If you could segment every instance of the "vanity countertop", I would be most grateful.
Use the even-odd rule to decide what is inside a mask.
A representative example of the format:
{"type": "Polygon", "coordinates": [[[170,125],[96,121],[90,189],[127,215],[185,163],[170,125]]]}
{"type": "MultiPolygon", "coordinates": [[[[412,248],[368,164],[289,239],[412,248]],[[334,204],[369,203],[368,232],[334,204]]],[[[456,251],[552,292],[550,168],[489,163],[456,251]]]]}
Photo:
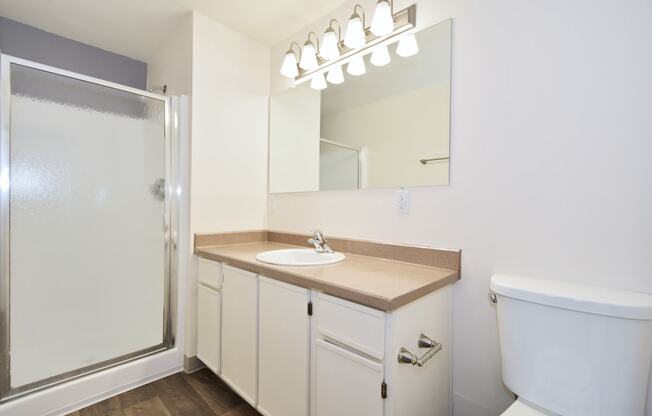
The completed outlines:
{"type": "Polygon", "coordinates": [[[460,279],[460,271],[378,257],[348,253],[342,250],[346,255],[346,259],[339,263],[322,266],[279,266],[256,261],[256,255],[263,251],[301,247],[301,246],[273,241],[253,241],[251,242],[234,242],[215,245],[196,245],[195,254],[202,258],[220,262],[284,282],[302,287],[316,290],[380,310],[389,311],[396,309],[460,279]]]}

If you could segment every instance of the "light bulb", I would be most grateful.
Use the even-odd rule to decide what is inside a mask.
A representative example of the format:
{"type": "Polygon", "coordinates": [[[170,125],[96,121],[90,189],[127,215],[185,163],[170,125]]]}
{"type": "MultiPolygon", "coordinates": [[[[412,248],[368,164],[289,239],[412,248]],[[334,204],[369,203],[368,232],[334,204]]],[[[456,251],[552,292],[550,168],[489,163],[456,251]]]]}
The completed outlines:
{"type": "Polygon", "coordinates": [[[291,49],[286,54],[283,61],[280,71],[282,75],[288,78],[295,78],[298,74],[296,55],[291,49]]]}
{"type": "Polygon", "coordinates": [[[313,77],[310,84],[311,88],[315,89],[316,90],[322,90],[327,88],[327,84],[323,74],[319,73],[313,77]]]}
{"type": "Polygon", "coordinates": [[[326,80],[332,84],[340,84],[344,82],[344,78],[342,68],[340,65],[336,65],[338,66],[335,66],[329,71],[326,80]]]}
{"type": "Polygon", "coordinates": [[[410,33],[409,35],[401,39],[398,44],[396,52],[399,56],[404,57],[408,57],[417,54],[419,50],[415,35],[410,33]]]}
{"type": "Polygon", "coordinates": [[[392,33],[394,30],[394,23],[392,14],[391,5],[389,0],[379,0],[376,7],[371,27],[370,29],[372,33],[378,36],[383,36],[392,33]]]}
{"type": "Polygon", "coordinates": [[[358,57],[355,57],[348,63],[347,68],[347,72],[351,75],[356,76],[363,75],[366,71],[364,60],[361,56],[356,56],[358,57]]]}
{"type": "Polygon", "coordinates": [[[316,69],[319,65],[317,60],[315,48],[311,41],[307,41],[304,45],[301,55],[301,58],[298,66],[305,70],[312,70],[316,69]]]}
{"type": "Polygon", "coordinates": [[[359,15],[355,14],[350,18],[348,23],[344,40],[344,44],[348,47],[352,49],[360,48],[365,45],[366,41],[366,37],[364,31],[363,22],[359,15]]]}
{"type": "Polygon", "coordinates": [[[331,27],[324,34],[322,40],[320,50],[320,56],[326,60],[332,60],[336,59],[340,57],[340,52],[338,44],[338,40],[337,36],[335,32],[331,27]]]}
{"type": "Polygon", "coordinates": [[[374,66],[384,66],[390,63],[391,59],[388,48],[387,46],[381,46],[374,49],[371,56],[370,61],[374,66]]]}

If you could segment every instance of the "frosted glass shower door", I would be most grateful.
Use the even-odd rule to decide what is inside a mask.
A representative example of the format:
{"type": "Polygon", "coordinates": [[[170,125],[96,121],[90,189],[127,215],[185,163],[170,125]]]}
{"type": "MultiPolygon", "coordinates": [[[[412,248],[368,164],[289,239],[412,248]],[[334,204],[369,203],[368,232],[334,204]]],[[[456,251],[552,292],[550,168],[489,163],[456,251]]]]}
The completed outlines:
{"type": "Polygon", "coordinates": [[[10,69],[9,136],[3,138],[4,165],[9,169],[8,194],[4,194],[5,227],[4,254],[5,278],[9,280],[9,384],[12,391],[36,386],[165,347],[168,343],[166,314],[168,297],[169,257],[166,234],[169,216],[169,193],[166,189],[169,169],[168,139],[166,134],[167,100],[133,91],[15,63],[4,63],[3,70],[10,69]]]}

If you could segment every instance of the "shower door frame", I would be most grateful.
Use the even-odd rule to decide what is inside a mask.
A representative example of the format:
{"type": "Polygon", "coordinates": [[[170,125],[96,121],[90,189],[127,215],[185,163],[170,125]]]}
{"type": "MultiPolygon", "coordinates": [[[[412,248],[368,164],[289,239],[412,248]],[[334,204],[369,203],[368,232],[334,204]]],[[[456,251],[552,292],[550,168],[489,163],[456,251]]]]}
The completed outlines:
{"type": "Polygon", "coordinates": [[[172,270],[176,271],[177,247],[171,236],[177,236],[179,203],[176,193],[178,179],[177,175],[178,129],[178,98],[149,92],[69,71],[0,53],[0,404],[62,383],[170,349],[175,346],[171,291],[172,279],[172,270]],[[164,118],[165,173],[164,225],[164,277],[163,342],[157,345],[41,380],[14,388],[11,387],[10,336],[10,286],[11,282],[10,269],[10,158],[11,68],[13,64],[58,75],[161,101],[165,105],[164,118]]]}

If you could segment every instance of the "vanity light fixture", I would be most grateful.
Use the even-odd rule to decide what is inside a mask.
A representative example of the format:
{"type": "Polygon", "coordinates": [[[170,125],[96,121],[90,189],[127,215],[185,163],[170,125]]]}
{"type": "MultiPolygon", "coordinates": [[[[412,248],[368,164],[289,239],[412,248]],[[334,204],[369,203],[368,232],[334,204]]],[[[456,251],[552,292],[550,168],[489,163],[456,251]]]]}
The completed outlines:
{"type": "Polygon", "coordinates": [[[335,85],[340,84],[344,82],[344,77],[342,69],[342,66],[338,65],[334,66],[330,69],[326,78],[328,82],[335,85]]]}
{"type": "Polygon", "coordinates": [[[391,33],[394,29],[393,8],[393,0],[378,0],[370,29],[373,34],[377,36],[384,36],[391,33]]]}
{"type": "Polygon", "coordinates": [[[292,42],[289,49],[286,53],[281,67],[280,72],[283,76],[290,78],[294,78],[299,75],[297,64],[299,60],[298,58],[301,54],[301,48],[296,42],[292,42]],[[298,54],[294,52],[293,48],[295,45],[298,50],[298,54]]]}
{"type": "MultiPolygon", "coordinates": [[[[281,70],[282,75],[294,80],[295,85],[311,80],[319,75],[326,76],[329,83],[336,84],[343,82],[342,66],[347,64],[347,73],[360,76],[366,72],[363,56],[372,52],[371,63],[378,66],[387,65],[391,60],[387,46],[400,39],[397,52],[400,56],[411,56],[419,51],[413,34],[401,38],[416,28],[416,3],[398,12],[393,13],[393,0],[378,0],[371,28],[365,26],[365,11],[360,5],[356,4],[347,25],[343,42],[341,38],[341,28],[338,20],[332,19],[321,39],[314,32],[310,32],[303,48],[299,49],[300,55],[293,49],[294,43],[286,54],[281,70]],[[297,61],[299,55],[298,68],[292,68],[292,63],[297,61]],[[387,33],[380,36],[376,33],[387,33]]],[[[317,86],[323,86],[321,80],[315,81],[317,86]]]]}
{"type": "Polygon", "coordinates": [[[396,51],[397,54],[402,57],[408,57],[417,54],[419,50],[415,35],[411,32],[410,34],[401,39],[398,44],[396,51]]]}
{"type": "Polygon", "coordinates": [[[390,63],[391,59],[388,48],[385,44],[375,48],[371,54],[370,63],[375,66],[384,66],[390,63]]]}
{"type": "Polygon", "coordinates": [[[347,73],[354,76],[359,76],[365,74],[366,70],[364,60],[362,56],[358,55],[351,59],[347,66],[347,73]]]}
{"type": "Polygon", "coordinates": [[[340,57],[340,47],[339,47],[341,39],[341,28],[339,23],[336,19],[332,19],[322,38],[320,50],[320,55],[323,59],[328,60],[332,60],[336,59],[340,57]],[[336,22],[338,31],[337,35],[332,25],[336,22]]]}
{"type": "Polygon", "coordinates": [[[319,51],[319,40],[316,34],[315,32],[310,32],[302,50],[301,57],[299,63],[299,67],[305,70],[312,70],[316,69],[319,65],[317,58],[317,54],[319,51]],[[317,39],[316,40],[317,44],[313,43],[310,38],[310,35],[314,35],[317,39]]]}
{"type": "Polygon", "coordinates": [[[327,88],[327,84],[326,79],[325,79],[323,74],[320,73],[313,77],[310,84],[311,88],[315,89],[316,90],[322,90],[327,88]]]}
{"type": "Polygon", "coordinates": [[[366,43],[365,24],[365,13],[363,8],[358,3],[354,7],[354,11],[349,19],[344,40],[344,45],[352,49],[362,48],[366,43]],[[358,9],[361,10],[362,14],[358,14],[358,9]]]}

